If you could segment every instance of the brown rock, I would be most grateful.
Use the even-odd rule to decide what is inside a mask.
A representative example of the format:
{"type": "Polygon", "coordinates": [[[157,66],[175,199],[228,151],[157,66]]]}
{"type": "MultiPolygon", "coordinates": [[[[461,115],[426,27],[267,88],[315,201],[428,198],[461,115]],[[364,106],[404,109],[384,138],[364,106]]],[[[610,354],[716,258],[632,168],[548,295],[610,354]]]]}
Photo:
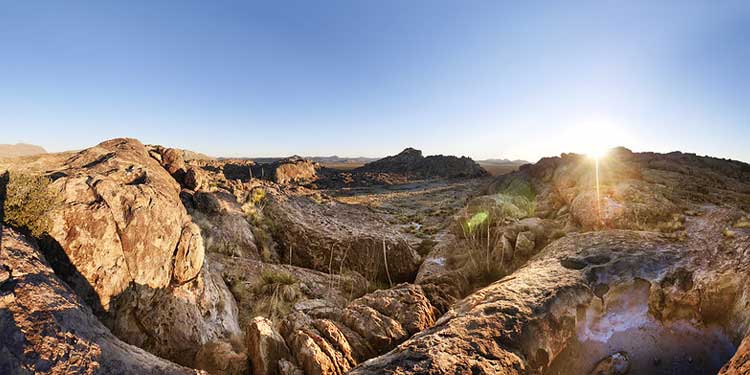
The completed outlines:
{"type": "Polygon", "coordinates": [[[286,195],[282,194],[271,199],[264,213],[277,230],[274,236],[282,247],[279,252],[283,257],[283,262],[288,264],[290,252],[292,264],[325,272],[343,269],[350,269],[358,272],[369,278],[384,281],[400,282],[412,280],[418,269],[421,258],[405,236],[382,219],[364,207],[331,201],[319,203],[309,197],[286,195]]]}
{"type": "Polygon", "coordinates": [[[202,346],[200,350],[196,353],[195,367],[208,372],[213,375],[243,375],[248,373],[249,369],[247,354],[243,352],[238,352],[233,348],[231,344],[225,341],[212,341],[202,346]]]}
{"type": "Polygon", "coordinates": [[[530,256],[534,253],[535,243],[534,241],[535,237],[533,232],[519,232],[516,239],[514,256],[519,256],[524,258],[528,258],[530,256]]]}
{"type": "Polygon", "coordinates": [[[617,352],[599,362],[596,366],[590,373],[590,375],[626,375],[630,369],[630,360],[627,352],[617,352]]]}
{"type": "Polygon", "coordinates": [[[745,338],[730,361],[723,367],[719,373],[719,375],[745,375],[750,374],[750,336],[745,338]]]}
{"type": "Polygon", "coordinates": [[[200,231],[197,225],[191,223],[184,227],[180,240],[177,247],[177,252],[175,256],[174,272],[173,277],[176,282],[180,284],[186,283],[197,276],[203,266],[204,260],[204,249],[203,242],[200,231]]]}
{"type": "Polygon", "coordinates": [[[290,360],[291,356],[288,348],[284,340],[274,327],[272,322],[266,318],[262,317],[255,317],[248,326],[246,332],[246,344],[252,368],[253,374],[260,375],[272,375],[280,373],[280,361],[285,360],[290,360]]]}
{"type": "Polygon", "coordinates": [[[0,292],[0,373],[7,374],[39,373],[50,374],[128,374],[195,374],[196,371],[181,367],[119,340],[93,315],[89,307],[63,282],[56,276],[33,241],[7,227],[2,234],[2,248],[0,252],[0,262],[11,271],[12,278],[5,284],[0,292]]]}
{"type": "Polygon", "coordinates": [[[66,156],[50,154],[39,157],[32,167],[49,172],[55,179],[50,188],[59,190],[62,202],[51,214],[52,228],[42,242],[44,251],[53,268],[89,303],[118,337],[152,352],[187,365],[191,364],[199,347],[204,343],[239,331],[236,319],[236,307],[222,280],[211,275],[203,264],[203,244],[179,197],[179,186],[138,141],[130,139],[114,139],[89,149],[66,156]]]}

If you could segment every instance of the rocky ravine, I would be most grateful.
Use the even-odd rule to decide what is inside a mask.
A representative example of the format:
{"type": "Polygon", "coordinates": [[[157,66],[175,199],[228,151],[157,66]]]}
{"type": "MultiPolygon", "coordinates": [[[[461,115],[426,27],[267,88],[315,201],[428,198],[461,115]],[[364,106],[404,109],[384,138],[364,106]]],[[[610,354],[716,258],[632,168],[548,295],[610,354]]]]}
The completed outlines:
{"type": "MultiPolygon", "coordinates": [[[[347,193],[341,200],[310,188],[306,161],[292,160],[268,181],[256,177],[250,161],[186,160],[182,152],[120,138],[77,153],[55,154],[0,161],[0,169],[48,175],[62,199],[51,213],[52,228],[37,241],[13,229],[5,229],[2,245],[2,326],[0,371],[48,373],[168,373],[195,372],[161,358],[217,374],[381,374],[503,373],[508,374],[660,374],[666,372],[690,373],[747,374],[747,337],[750,332],[750,279],[750,165],[686,154],[634,154],[619,148],[602,162],[600,194],[597,200],[591,160],[573,154],[548,159],[497,179],[455,215],[443,215],[444,203],[422,209],[409,194],[411,226],[428,221],[438,233],[407,230],[393,221],[400,205],[376,196],[382,191],[371,190],[365,204],[347,193]],[[415,216],[436,212],[429,220],[415,216]]],[[[443,164],[409,151],[370,166],[368,173],[411,176],[415,165],[430,172],[468,168],[464,177],[485,175],[462,161],[443,164]]],[[[460,199],[480,192],[451,193],[451,184],[431,190],[428,183],[424,196],[460,199]]],[[[401,188],[417,195],[416,184],[401,188]]]]}

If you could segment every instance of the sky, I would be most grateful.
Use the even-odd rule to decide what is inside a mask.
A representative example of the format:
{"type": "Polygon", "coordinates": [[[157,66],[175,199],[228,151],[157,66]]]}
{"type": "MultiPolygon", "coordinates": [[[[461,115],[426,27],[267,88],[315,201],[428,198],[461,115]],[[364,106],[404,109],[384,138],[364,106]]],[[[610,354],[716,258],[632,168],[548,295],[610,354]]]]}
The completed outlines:
{"type": "Polygon", "coordinates": [[[481,1],[477,0],[175,1],[0,1],[0,143],[28,142],[56,151],[86,148],[113,137],[135,137],[146,143],[186,148],[216,156],[337,155],[379,157],[413,146],[429,154],[467,155],[476,158],[519,158],[531,161],[565,152],[585,152],[593,147],[622,145],[637,151],[680,151],[750,161],[750,1],[481,1]]]}

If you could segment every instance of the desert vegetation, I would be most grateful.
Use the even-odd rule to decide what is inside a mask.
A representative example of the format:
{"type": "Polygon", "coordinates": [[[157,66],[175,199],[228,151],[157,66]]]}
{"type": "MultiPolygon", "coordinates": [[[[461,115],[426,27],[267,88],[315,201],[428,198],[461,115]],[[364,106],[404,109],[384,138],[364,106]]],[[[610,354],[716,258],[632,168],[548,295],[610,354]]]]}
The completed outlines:
{"type": "Polygon", "coordinates": [[[7,172],[0,177],[0,184],[5,186],[0,187],[0,200],[3,204],[2,211],[3,215],[2,219],[5,224],[29,231],[34,237],[38,237],[49,230],[51,224],[48,213],[56,207],[59,197],[50,187],[50,181],[48,177],[18,172],[7,172]]]}

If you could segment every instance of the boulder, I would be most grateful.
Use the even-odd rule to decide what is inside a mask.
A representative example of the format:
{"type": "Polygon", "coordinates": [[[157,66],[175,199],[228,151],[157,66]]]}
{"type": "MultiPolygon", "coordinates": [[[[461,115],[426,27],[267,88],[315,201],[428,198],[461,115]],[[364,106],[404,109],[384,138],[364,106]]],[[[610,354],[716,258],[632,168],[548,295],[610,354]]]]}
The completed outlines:
{"type": "Polygon", "coordinates": [[[119,340],[94,316],[91,310],[79,296],[64,282],[56,276],[33,240],[9,228],[2,229],[2,247],[0,251],[0,261],[9,276],[0,289],[0,373],[7,374],[41,373],[50,374],[76,373],[76,374],[194,374],[199,372],[175,364],[119,340]]]}
{"type": "Polygon", "coordinates": [[[220,341],[212,341],[203,345],[196,355],[195,362],[195,367],[208,372],[213,375],[241,375],[248,374],[249,370],[248,358],[246,352],[236,350],[229,342],[218,340],[220,341]]]}
{"type": "Polygon", "coordinates": [[[223,281],[210,273],[203,260],[204,255],[203,242],[181,201],[179,185],[139,141],[131,139],[114,139],[85,150],[67,155],[50,154],[39,157],[33,166],[44,171],[54,179],[50,187],[59,191],[61,201],[51,213],[51,228],[41,241],[42,249],[53,268],[94,310],[116,335],[125,341],[185,365],[191,365],[197,351],[204,343],[239,332],[236,320],[236,306],[223,281]]]}
{"type": "Polygon", "coordinates": [[[280,373],[280,365],[282,360],[290,360],[291,356],[288,348],[284,340],[274,327],[272,322],[266,318],[262,317],[256,317],[251,321],[246,330],[246,344],[248,353],[252,367],[253,374],[258,375],[274,375],[280,373]]]}
{"type": "Polygon", "coordinates": [[[750,373],[750,335],[744,339],[731,360],[723,367],[719,373],[719,375],[745,375],[750,373]]]}
{"type": "Polygon", "coordinates": [[[309,197],[283,194],[271,198],[263,213],[275,229],[274,237],[281,246],[280,254],[284,263],[288,263],[325,272],[329,272],[349,269],[358,272],[368,278],[393,283],[413,280],[419,267],[421,258],[406,236],[380,217],[363,206],[346,204],[334,201],[319,202],[309,197]]]}
{"type": "Polygon", "coordinates": [[[272,181],[282,185],[298,184],[301,185],[313,182],[318,179],[317,170],[321,167],[316,163],[304,159],[298,156],[288,158],[270,163],[257,164],[252,167],[252,176],[256,178],[260,178],[272,181]]]}

